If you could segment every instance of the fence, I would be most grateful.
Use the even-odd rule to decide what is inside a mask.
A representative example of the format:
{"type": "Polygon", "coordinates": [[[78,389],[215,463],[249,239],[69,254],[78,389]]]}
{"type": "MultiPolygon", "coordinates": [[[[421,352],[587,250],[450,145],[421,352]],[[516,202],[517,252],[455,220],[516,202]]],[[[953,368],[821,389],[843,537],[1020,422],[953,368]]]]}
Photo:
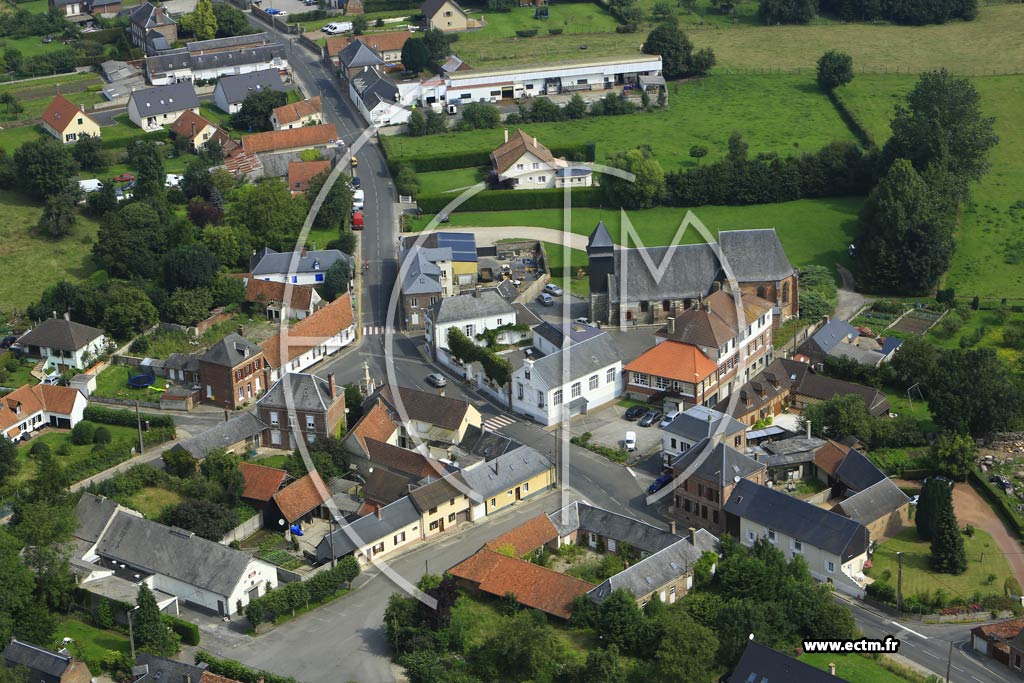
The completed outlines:
{"type": "Polygon", "coordinates": [[[141,401],[136,401],[132,399],[121,399],[92,396],[89,400],[92,402],[134,408],[137,404],[139,408],[153,409],[160,410],[161,404],[157,402],[141,401]]]}
{"type": "Polygon", "coordinates": [[[255,533],[262,527],[263,515],[262,510],[260,513],[252,517],[240,524],[223,536],[220,540],[220,544],[227,545],[234,541],[240,541],[250,536],[255,533]]]}
{"type": "Polygon", "coordinates": [[[306,33],[300,33],[297,42],[318,55],[326,61],[326,48],[321,48],[321,46],[307,36],[306,33]]]}

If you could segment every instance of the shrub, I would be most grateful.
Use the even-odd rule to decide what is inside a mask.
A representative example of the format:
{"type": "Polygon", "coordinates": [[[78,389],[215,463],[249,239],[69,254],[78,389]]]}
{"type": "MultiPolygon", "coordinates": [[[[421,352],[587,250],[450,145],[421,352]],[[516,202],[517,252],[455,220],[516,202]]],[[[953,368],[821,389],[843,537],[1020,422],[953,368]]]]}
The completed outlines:
{"type": "Polygon", "coordinates": [[[1004,594],[1008,596],[1021,596],[1024,592],[1021,588],[1020,584],[1014,576],[1008,576],[1004,582],[1004,594]]]}
{"type": "Polygon", "coordinates": [[[523,38],[528,38],[536,36],[538,33],[538,29],[522,29],[520,30],[516,30],[516,36],[523,38]]]}
{"type": "MultiPolygon", "coordinates": [[[[88,406],[84,412],[84,419],[92,422],[133,428],[137,426],[137,420],[135,411],[114,409],[98,406],[88,406]]],[[[142,413],[141,417],[144,422],[148,422],[151,427],[175,427],[173,416],[142,413]]]]}
{"type": "Polygon", "coordinates": [[[29,451],[32,456],[40,456],[49,455],[51,451],[50,447],[46,443],[42,441],[36,441],[32,446],[29,451]]]}
{"type": "Polygon", "coordinates": [[[243,683],[288,683],[297,683],[293,677],[280,675],[265,671],[251,669],[234,660],[224,659],[219,659],[205,651],[199,649],[195,655],[196,663],[207,663],[211,673],[243,683]]]}
{"type": "Polygon", "coordinates": [[[145,336],[139,336],[133,341],[129,347],[130,353],[141,354],[146,353],[149,349],[149,339],[145,336]]]}
{"type": "Polygon", "coordinates": [[[101,445],[104,444],[109,444],[112,440],[112,436],[110,430],[104,426],[97,426],[93,435],[93,443],[101,445]]]}
{"type": "Polygon", "coordinates": [[[616,32],[621,34],[630,33],[635,33],[638,29],[638,24],[632,23],[623,24],[616,26],[616,32]]]}
{"type": "Polygon", "coordinates": [[[163,621],[181,638],[182,643],[194,646],[200,644],[200,631],[197,625],[174,616],[167,614],[162,614],[163,621]]]}
{"type": "Polygon", "coordinates": [[[96,427],[94,423],[87,420],[81,420],[72,430],[70,440],[76,445],[86,445],[92,443],[94,438],[96,427]]]}
{"type": "Polygon", "coordinates": [[[551,28],[547,30],[550,35],[560,35],[564,32],[562,28],[551,28]]]}
{"type": "Polygon", "coordinates": [[[895,604],[896,598],[896,589],[891,585],[882,581],[875,581],[866,588],[866,592],[867,596],[880,602],[888,604],[895,604]]]}

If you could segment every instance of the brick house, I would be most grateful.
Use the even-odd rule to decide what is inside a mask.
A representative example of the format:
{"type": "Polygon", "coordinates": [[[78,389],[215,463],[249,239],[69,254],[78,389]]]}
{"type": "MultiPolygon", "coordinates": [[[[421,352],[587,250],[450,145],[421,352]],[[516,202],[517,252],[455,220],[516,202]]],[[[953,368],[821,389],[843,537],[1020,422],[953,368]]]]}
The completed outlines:
{"type": "Polygon", "coordinates": [[[624,367],[627,397],[652,402],[663,399],[677,408],[687,405],[703,404],[706,400],[706,392],[717,387],[718,366],[695,345],[671,341],[667,341],[656,345],[639,356],[624,367]]]}
{"type": "Polygon", "coordinates": [[[681,481],[674,494],[674,513],[688,526],[705,528],[718,536],[726,530],[726,522],[723,508],[738,481],[746,479],[758,484],[764,484],[767,477],[767,467],[723,443],[714,444],[706,439],[672,462],[673,477],[681,481]]]}
{"type": "Polygon", "coordinates": [[[263,432],[261,442],[264,447],[293,449],[300,438],[310,444],[318,438],[325,438],[338,432],[339,427],[344,425],[344,397],[338,395],[333,374],[329,374],[326,380],[307,373],[290,373],[273,384],[266,394],[257,401],[257,413],[260,420],[269,427],[263,432]]]}
{"type": "Polygon", "coordinates": [[[265,528],[281,531],[292,525],[310,522],[316,517],[322,516],[322,509],[330,495],[329,491],[318,473],[315,471],[289,484],[273,495],[264,509],[263,520],[265,528]]]}
{"type": "Polygon", "coordinates": [[[269,368],[267,368],[263,351],[258,345],[252,343],[236,333],[232,333],[210,348],[199,360],[199,378],[205,400],[232,409],[236,409],[261,395],[268,385],[269,368]]]}

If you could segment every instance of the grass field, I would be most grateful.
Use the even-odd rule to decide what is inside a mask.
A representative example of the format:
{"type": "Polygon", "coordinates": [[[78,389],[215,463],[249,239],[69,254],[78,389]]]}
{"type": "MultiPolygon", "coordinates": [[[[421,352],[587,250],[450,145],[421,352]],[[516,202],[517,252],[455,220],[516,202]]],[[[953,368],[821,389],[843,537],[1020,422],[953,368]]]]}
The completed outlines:
{"type": "Polygon", "coordinates": [[[446,171],[428,172],[417,174],[420,185],[420,193],[425,194],[433,194],[451,191],[474,185],[484,179],[481,170],[477,168],[463,168],[446,171]]]}
{"type": "Polygon", "coordinates": [[[146,487],[136,493],[128,499],[129,506],[150,519],[157,519],[163,511],[169,507],[176,505],[184,500],[179,493],[158,487],[146,487]]]}
{"type": "Polygon", "coordinates": [[[903,552],[903,596],[908,597],[927,592],[934,593],[941,589],[949,596],[968,599],[976,592],[983,594],[1002,594],[1003,581],[1011,574],[1007,561],[989,534],[977,529],[973,537],[964,536],[968,568],[963,574],[955,575],[932,572],[929,568],[930,542],[918,540],[916,529],[910,528],[879,545],[872,558],[873,567],[866,573],[876,578],[888,570],[891,574],[890,583],[894,583],[897,575],[897,551],[903,552]],[[989,584],[986,580],[991,573],[997,578],[989,584]]]}
{"type": "Polygon", "coordinates": [[[1012,365],[1017,363],[1024,354],[1004,344],[1003,335],[1007,327],[1012,325],[1019,326],[1024,325],[1024,314],[1014,313],[1008,313],[1005,321],[1000,322],[1000,316],[996,311],[988,310],[973,311],[971,318],[965,322],[961,328],[952,335],[946,336],[938,326],[934,327],[926,336],[928,340],[944,348],[951,349],[960,348],[959,339],[966,336],[971,339],[976,332],[983,329],[983,336],[972,348],[990,348],[995,349],[997,354],[1012,365]]]}
{"type": "MultiPolygon", "coordinates": [[[[523,129],[548,147],[597,142],[597,161],[605,160],[610,153],[629,149],[645,142],[652,145],[662,166],[667,170],[692,167],[697,163],[687,155],[693,145],[705,145],[709,151],[707,162],[723,157],[727,151],[728,138],[733,131],[742,132],[752,157],[761,152],[773,152],[786,156],[802,151],[814,151],[834,140],[853,140],[852,136],[827,98],[822,95],[810,74],[761,76],[743,75],[716,76],[696,82],[672,84],[668,109],[613,117],[597,117],[576,121],[524,125],[523,129]]],[[[383,138],[390,158],[414,157],[443,149],[447,151],[491,151],[502,143],[503,130],[496,129],[420,137],[391,136],[383,138]]]]}
{"type": "Polygon", "coordinates": [[[31,125],[6,128],[0,131],[0,147],[9,153],[13,153],[16,149],[25,143],[35,139],[41,134],[41,127],[31,125]]]}
{"type": "Polygon", "coordinates": [[[816,653],[805,653],[799,657],[799,660],[824,671],[829,671],[829,663],[835,663],[837,676],[851,683],[905,683],[909,680],[890,671],[873,659],[862,655],[851,654],[843,655],[816,653]]]}
{"type": "MultiPolygon", "coordinates": [[[[26,36],[28,37],[16,38],[9,37],[0,39],[0,49],[16,49],[22,53],[23,57],[29,58],[58,51],[69,46],[63,45],[60,41],[56,39],[49,43],[42,43],[42,36],[26,36]]],[[[28,69],[28,73],[32,73],[32,69],[28,69]]]]}
{"type": "MultiPolygon", "coordinates": [[[[54,98],[51,96],[28,99],[21,99],[20,102],[24,110],[8,123],[13,124],[20,122],[30,122],[40,120],[44,111],[54,98]]],[[[97,103],[105,100],[104,96],[99,92],[80,91],[64,95],[75,104],[84,105],[88,108],[97,103]]]]}
{"type": "Polygon", "coordinates": [[[48,286],[63,278],[74,281],[85,279],[94,269],[91,256],[91,248],[99,226],[94,220],[79,215],[75,231],[71,236],[56,241],[37,235],[35,229],[43,208],[17,193],[1,190],[0,195],[0,213],[4,218],[0,223],[0,259],[4,264],[4,277],[0,278],[0,310],[22,309],[28,304],[35,301],[48,286]]]}
{"type": "Polygon", "coordinates": [[[167,381],[158,378],[152,388],[134,389],[128,386],[129,377],[140,372],[137,368],[120,365],[111,365],[96,376],[96,388],[94,395],[104,398],[113,398],[146,401],[158,401],[163,392],[153,387],[162,387],[167,381]]]}
{"type": "MultiPolygon", "coordinates": [[[[67,617],[61,620],[56,636],[58,641],[65,637],[72,638],[77,649],[76,654],[94,661],[101,661],[109,649],[126,654],[130,651],[129,639],[127,635],[115,631],[99,629],[73,617],[67,617]]],[[[94,675],[102,673],[95,670],[94,675]]]]}
{"type": "MultiPolygon", "coordinates": [[[[47,444],[56,456],[59,463],[66,468],[90,454],[94,444],[78,445],[71,444],[71,453],[65,457],[56,453],[64,442],[70,443],[70,432],[66,430],[57,430],[49,429],[18,448],[18,457],[20,464],[19,472],[8,481],[8,485],[13,485],[29,481],[35,475],[36,464],[29,452],[33,445],[40,442],[47,444]]],[[[130,428],[111,425],[102,425],[110,431],[113,443],[125,442],[129,444],[137,443],[137,434],[135,430],[130,428]]],[[[127,457],[128,446],[125,451],[127,457]]]]}
{"type": "Polygon", "coordinates": [[[564,289],[581,298],[589,298],[589,280],[585,278],[576,278],[577,268],[586,267],[588,262],[585,252],[577,250],[569,250],[570,260],[571,265],[567,273],[564,263],[565,248],[560,244],[545,242],[544,246],[549,262],[548,266],[554,280],[564,289]]]}
{"type": "Polygon", "coordinates": [[[82,83],[89,85],[101,83],[101,79],[97,74],[89,72],[78,72],[58,75],[47,78],[41,78],[0,84],[0,92],[12,92],[16,93],[28,90],[38,90],[51,87],[55,92],[60,92],[62,87],[73,86],[80,87],[82,83]]]}

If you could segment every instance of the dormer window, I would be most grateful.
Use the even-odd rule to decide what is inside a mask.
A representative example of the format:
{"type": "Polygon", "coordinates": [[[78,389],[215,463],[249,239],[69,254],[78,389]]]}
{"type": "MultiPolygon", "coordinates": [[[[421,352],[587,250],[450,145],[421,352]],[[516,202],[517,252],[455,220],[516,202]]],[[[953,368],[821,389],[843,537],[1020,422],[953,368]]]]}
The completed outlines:
{"type": "Polygon", "coordinates": [[[320,263],[318,259],[315,259],[313,263],[313,269],[316,270],[320,270],[320,263]]]}

